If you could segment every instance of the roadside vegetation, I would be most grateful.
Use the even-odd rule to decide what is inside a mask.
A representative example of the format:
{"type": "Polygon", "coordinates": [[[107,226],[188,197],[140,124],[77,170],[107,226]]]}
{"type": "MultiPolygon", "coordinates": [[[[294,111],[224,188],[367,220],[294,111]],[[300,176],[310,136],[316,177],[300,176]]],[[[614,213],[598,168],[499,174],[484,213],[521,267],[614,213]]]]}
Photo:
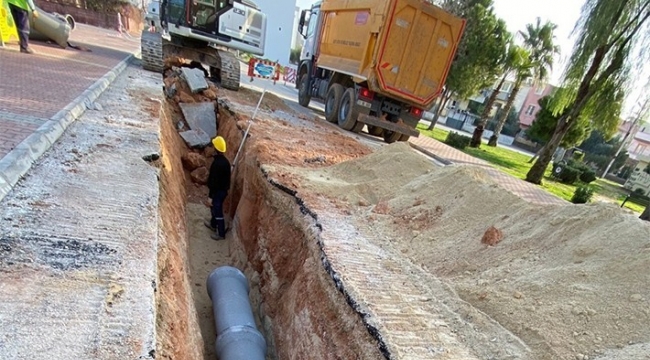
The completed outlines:
{"type": "MultiPolygon", "coordinates": [[[[466,147],[460,151],[479,159],[484,160],[500,170],[517,178],[524,180],[532,165],[529,161],[530,156],[502,147],[483,146],[479,148],[466,147]]],[[[622,204],[629,192],[620,185],[605,179],[598,179],[588,184],[594,191],[594,199],[598,199],[622,204]]],[[[551,177],[552,166],[549,166],[545,173],[543,182],[540,187],[548,192],[568,201],[571,201],[577,188],[587,185],[579,180],[572,184],[566,184],[558,181],[551,177]]],[[[446,141],[449,131],[437,127],[432,130],[427,130],[427,126],[420,124],[418,128],[422,134],[442,142],[446,141]]],[[[631,196],[625,204],[625,207],[635,212],[642,213],[646,205],[643,200],[631,196]]]]}

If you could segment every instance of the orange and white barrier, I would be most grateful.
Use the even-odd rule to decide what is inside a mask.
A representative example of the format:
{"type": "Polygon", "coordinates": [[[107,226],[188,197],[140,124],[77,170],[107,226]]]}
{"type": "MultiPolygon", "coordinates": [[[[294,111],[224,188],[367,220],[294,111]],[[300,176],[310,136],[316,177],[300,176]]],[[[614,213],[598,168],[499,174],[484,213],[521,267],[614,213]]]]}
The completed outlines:
{"type": "Polygon", "coordinates": [[[280,70],[281,66],[276,62],[267,61],[254,58],[250,58],[248,66],[248,76],[250,76],[251,80],[255,77],[273,80],[274,84],[280,77],[280,70]]]}

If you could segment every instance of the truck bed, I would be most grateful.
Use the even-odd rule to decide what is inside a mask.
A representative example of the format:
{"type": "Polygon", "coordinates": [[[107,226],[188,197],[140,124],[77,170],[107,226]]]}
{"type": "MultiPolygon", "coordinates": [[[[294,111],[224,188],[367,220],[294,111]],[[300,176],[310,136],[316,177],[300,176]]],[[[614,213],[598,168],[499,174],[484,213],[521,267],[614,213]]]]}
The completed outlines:
{"type": "Polygon", "coordinates": [[[324,0],[321,8],[324,24],[317,64],[320,67],[350,75],[358,82],[367,81],[370,89],[421,107],[428,107],[440,93],[443,87],[465,24],[464,20],[456,17],[435,6],[419,0],[324,0]]]}

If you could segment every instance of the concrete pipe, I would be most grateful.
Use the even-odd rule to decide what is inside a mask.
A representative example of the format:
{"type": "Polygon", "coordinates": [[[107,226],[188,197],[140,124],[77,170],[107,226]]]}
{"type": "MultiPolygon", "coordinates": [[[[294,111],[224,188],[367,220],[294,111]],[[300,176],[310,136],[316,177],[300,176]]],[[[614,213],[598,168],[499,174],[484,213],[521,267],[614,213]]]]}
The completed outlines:
{"type": "Polygon", "coordinates": [[[56,43],[63,48],[67,48],[69,36],[71,31],[71,28],[67,21],[44,11],[37,7],[36,10],[39,15],[36,19],[30,13],[30,38],[37,40],[49,40],[56,43]]]}
{"type": "Polygon", "coordinates": [[[207,279],[207,290],[212,301],[216,328],[216,351],[219,360],[264,360],[266,355],[266,342],[263,336],[257,329],[249,300],[249,286],[245,275],[238,269],[229,266],[225,266],[214,269],[207,279]]]}

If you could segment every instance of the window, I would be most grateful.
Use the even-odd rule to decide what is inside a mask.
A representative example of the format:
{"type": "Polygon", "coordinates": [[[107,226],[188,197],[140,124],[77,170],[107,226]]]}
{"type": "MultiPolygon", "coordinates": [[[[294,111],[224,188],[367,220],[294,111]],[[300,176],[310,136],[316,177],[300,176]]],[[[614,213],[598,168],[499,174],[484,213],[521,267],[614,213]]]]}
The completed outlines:
{"type": "Polygon", "coordinates": [[[535,94],[538,95],[542,95],[545,89],[545,87],[543,86],[538,86],[536,89],[536,90],[535,94]]]}
{"type": "Polygon", "coordinates": [[[512,87],[513,84],[510,82],[505,82],[501,89],[501,92],[509,93],[511,91],[512,87]]]}
{"type": "Polygon", "coordinates": [[[528,116],[532,116],[536,109],[536,106],[530,104],[526,110],[525,114],[528,116]]]}
{"type": "Polygon", "coordinates": [[[313,35],[316,28],[316,26],[318,22],[318,10],[313,10],[313,11],[310,16],[308,26],[307,32],[306,36],[309,37],[313,35]]]}

